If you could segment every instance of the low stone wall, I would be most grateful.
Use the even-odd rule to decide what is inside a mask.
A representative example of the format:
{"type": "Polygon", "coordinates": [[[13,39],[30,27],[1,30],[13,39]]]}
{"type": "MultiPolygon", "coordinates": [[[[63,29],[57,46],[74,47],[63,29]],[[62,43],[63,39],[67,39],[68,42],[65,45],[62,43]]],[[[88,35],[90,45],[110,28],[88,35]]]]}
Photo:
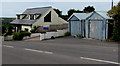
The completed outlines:
{"type": "Polygon", "coordinates": [[[43,34],[40,34],[40,40],[49,39],[52,37],[55,37],[64,36],[65,33],[69,31],[66,29],[63,30],[58,30],[55,32],[47,32],[43,34]]]}
{"type": "MultiPolygon", "coordinates": [[[[40,37],[40,40],[49,39],[52,37],[55,37],[64,36],[65,33],[69,31],[66,29],[62,30],[59,30],[51,32],[41,33],[32,33],[31,36],[27,36],[22,39],[27,39],[35,37],[40,37]]],[[[13,38],[13,36],[8,36],[0,38],[2,39],[3,42],[5,40],[6,41],[14,39],[13,38]]]]}
{"type": "Polygon", "coordinates": [[[8,41],[13,39],[13,36],[7,36],[3,38],[5,41],[8,41]]]}
{"type": "Polygon", "coordinates": [[[40,33],[32,33],[30,37],[33,37],[40,36],[40,33]]]}
{"type": "Polygon", "coordinates": [[[31,33],[31,35],[30,36],[26,36],[22,39],[28,39],[33,37],[37,37],[40,36],[40,33],[31,33]]]}
{"type": "Polygon", "coordinates": [[[0,36],[0,41],[4,41],[4,36],[0,36]]]}

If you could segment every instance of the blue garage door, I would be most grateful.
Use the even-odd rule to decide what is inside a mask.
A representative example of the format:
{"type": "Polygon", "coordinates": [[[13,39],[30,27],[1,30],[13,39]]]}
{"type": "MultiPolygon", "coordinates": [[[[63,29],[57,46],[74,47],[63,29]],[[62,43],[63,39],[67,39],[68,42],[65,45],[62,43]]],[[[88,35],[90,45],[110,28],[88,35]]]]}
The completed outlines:
{"type": "Polygon", "coordinates": [[[71,35],[73,36],[79,34],[81,34],[81,22],[79,21],[71,21],[71,35]]]}
{"type": "Polygon", "coordinates": [[[103,25],[103,21],[90,21],[90,32],[89,36],[90,34],[90,38],[93,38],[101,40],[103,39],[103,30],[104,26],[103,25]]]}

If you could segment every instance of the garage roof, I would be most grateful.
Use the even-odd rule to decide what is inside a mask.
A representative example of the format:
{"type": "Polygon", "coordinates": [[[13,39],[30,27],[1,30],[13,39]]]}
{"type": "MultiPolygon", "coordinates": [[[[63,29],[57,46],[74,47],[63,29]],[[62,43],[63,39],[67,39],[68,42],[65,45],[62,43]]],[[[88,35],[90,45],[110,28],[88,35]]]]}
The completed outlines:
{"type": "Polygon", "coordinates": [[[68,21],[74,16],[75,16],[80,20],[84,20],[89,17],[92,13],[74,13],[69,17],[68,21]]]}
{"type": "Polygon", "coordinates": [[[74,15],[80,19],[80,20],[85,19],[91,15],[91,13],[75,13],[72,15],[74,15]]]}
{"type": "Polygon", "coordinates": [[[113,19],[109,17],[107,12],[105,11],[98,11],[95,13],[97,13],[103,17],[103,18],[108,19],[113,19]]]}
{"type": "Polygon", "coordinates": [[[69,17],[68,21],[74,16],[75,16],[80,20],[84,20],[91,16],[93,13],[97,13],[98,14],[102,17],[106,19],[113,19],[109,17],[107,11],[93,11],[95,12],[87,13],[74,13],[69,17]]]}

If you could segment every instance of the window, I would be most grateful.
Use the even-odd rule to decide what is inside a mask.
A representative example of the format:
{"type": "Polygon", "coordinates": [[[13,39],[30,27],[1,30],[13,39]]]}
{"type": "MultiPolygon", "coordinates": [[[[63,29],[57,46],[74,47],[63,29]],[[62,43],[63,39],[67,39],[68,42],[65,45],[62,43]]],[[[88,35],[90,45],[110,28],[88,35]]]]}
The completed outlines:
{"type": "Polygon", "coordinates": [[[30,20],[34,20],[34,15],[32,14],[30,14],[30,20]]]}
{"type": "Polygon", "coordinates": [[[27,15],[21,15],[23,16],[22,19],[25,19],[27,15]]]}
{"type": "Polygon", "coordinates": [[[40,13],[39,15],[35,15],[37,16],[36,19],[39,19],[41,15],[40,13]]]}
{"type": "Polygon", "coordinates": [[[44,18],[44,22],[51,22],[51,12],[49,12],[44,18]]]}
{"type": "Polygon", "coordinates": [[[28,28],[25,28],[25,31],[28,31],[28,28]]]}
{"type": "Polygon", "coordinates": [[[20,15],[17,15],[17,19],[20,19],[20,15]]]}

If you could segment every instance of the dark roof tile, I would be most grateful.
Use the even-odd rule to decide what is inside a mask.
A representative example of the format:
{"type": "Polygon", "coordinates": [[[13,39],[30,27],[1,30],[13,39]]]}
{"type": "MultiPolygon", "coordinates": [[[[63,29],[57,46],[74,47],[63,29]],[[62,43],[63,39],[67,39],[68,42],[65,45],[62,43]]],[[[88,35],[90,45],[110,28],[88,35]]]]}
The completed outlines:
{"type": "Polygon", "coordinates": [[[12,24],[16,24],[27,25],[32,25],[35,21],[36,20],[32,20],[20,19],[16,19],[18,20],[14,20],[10,23],[12,24]]]}

